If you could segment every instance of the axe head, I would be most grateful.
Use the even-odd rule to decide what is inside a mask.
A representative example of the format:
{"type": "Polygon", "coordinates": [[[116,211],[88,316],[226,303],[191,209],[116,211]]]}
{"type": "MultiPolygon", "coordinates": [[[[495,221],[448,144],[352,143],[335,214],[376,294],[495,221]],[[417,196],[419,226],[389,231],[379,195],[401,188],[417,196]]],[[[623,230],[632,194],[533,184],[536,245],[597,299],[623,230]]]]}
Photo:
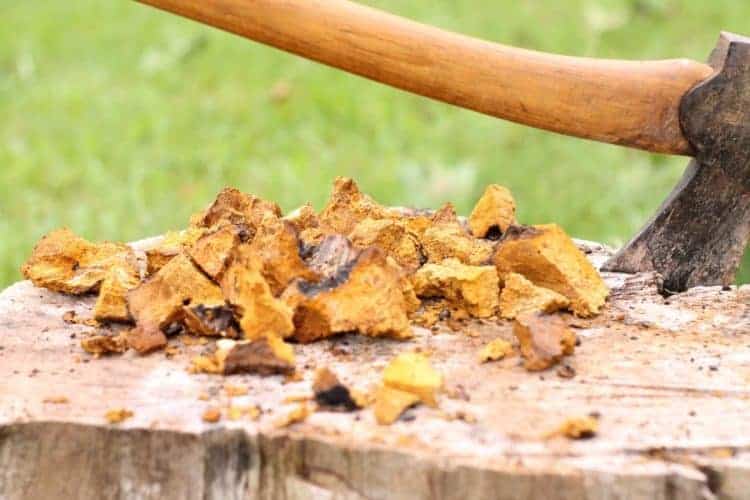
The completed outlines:
{"type": "Polygon", "coordinates": [[[655,271],[663,275],[665,291],[679,292],[694,286],[731,285],[750,236],[750,38],[723,32],[708,62],[716,71],[710,78],[693,88],[683,97],[680,107],[680,121],[684,134],[695,150],[695,157],[688,166],[683,177],[655,214],[632,240],[605,264],[604,270],[626,272],[655,271]]]}

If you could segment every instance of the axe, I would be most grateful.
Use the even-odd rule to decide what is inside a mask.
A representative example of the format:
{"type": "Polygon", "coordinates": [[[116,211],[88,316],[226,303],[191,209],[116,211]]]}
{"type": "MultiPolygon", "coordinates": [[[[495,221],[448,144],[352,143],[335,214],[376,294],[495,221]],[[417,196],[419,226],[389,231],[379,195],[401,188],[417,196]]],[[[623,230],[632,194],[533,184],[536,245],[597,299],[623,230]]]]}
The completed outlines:
{"type": "Polygon", "coordinates": [[[626,272],[655,271],[663,276],[665,289],[676,293],[697,285],[727,285],[732,283],[750,235],[750,38],[723,32],[707,64],[684,59],[653,61],[604,60],[548,54],[492,43],[435,28],[345,0],[138,0],[145,3],[242,36],[404,90],[497,117],[553,132],[660,153],[693,157],[679,183],[639,233],[604,265],[605,270],[626,272]]]}

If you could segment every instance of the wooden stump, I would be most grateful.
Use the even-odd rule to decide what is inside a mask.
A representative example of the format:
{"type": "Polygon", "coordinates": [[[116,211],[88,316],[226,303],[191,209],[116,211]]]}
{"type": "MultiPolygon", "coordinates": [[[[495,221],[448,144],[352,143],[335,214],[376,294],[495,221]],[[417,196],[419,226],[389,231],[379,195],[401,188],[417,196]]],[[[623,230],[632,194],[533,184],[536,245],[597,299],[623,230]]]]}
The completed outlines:
{"type": "MultiPolygon", "coordinates": [[[[571,319],[581,342],[570,362],[577,374],[568,380],[554,372],[526,373],[517,357],[479,366],[476,351],[492,338],[513,339],[509,322],[479,322],[467,332],[417,330],[413,341],[401,342],[350,336],[295,347],[303,381],[286,381],[281,377],[190,375],[186,370],[190,358],[206,347],[172,341],[181,351],[170,359],[161,353],[92,359],[80,349],[80,338],[89,327],[64,323],[62,316],[68,309],[90,315],[93,298],[77,299],[37,289],[27,282],[17,283],[0,294],[0,499],[101,498],[193,499],[274,498],[439,498],[448,499],[749,498],[750,487],[750,288],[698,288],[666,299],[659,295],[652,275],[604,274],[614,292],[604,313],[594,320],[571,319]],[[384,364],[396,353],[419,346],[432,352],[433,365],[444,373],[447,389],[437,410],[420,405],[392,426],[377,426],[370,409],[352,413],[315,412],[305,421],[283,429],[277,421],[297,403],[284,403],[291,396],[310,393],[314,367],[329,366],[350,386],[364,390],[378,382],[384,364]],[[225,382],[249,385],[249,395],[232,398],[235,404],[258,404],[264,411],[260,418],[206,423],[200,417],[208,406],[228,403],[222,387],[225,382]],[[592,439],[579,441],[544,437],[569,417],[595,413],[600,415],[600,432],[592,439]],[[131,409],[135,416],[115,426],[107,423],[103,414],[114,406],[131,409]],[[44,402],[55,396],[67,397],[67,404],[44,402]]],[[[611,254],[602,246],[580,242],[598,265],[611,254]]]]}

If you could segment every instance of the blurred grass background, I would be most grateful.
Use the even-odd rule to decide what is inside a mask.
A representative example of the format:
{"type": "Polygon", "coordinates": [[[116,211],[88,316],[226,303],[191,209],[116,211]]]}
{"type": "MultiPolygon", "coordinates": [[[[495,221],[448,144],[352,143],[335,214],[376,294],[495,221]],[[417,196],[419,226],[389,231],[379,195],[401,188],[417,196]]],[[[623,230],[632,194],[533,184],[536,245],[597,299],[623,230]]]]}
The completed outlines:
{"type": "MultiPolygon", "coordinates": [[[[0,0],[4,28],[0,37],[0,287],[19,278],[18,268],[40,235],[62,224],[90,239],[133,240],[186,225],[189,214],[205,206],[222,186],[231,185],[277,201],[288,210],[308,200],[321,207],[335,175],[349,175],[382,203],[430,207],[451,199],[465,214],[488,182],[507,184],[517,196],[523,223],[559,222],[572,235],[618,245],[638,229],[680,176],[686,159],[657,156],[540,132],[402,93],[128,1],[93,0],[26,2],[0,0]]],[[[728,0],[368,0],[369,4],[434,25],[509,44],[572,55],[626,58],[706,58],[722,29],[750,34],[750,1],[728,0]]],[[[746,264],[742,280],[750,278],[746,264]]]]}

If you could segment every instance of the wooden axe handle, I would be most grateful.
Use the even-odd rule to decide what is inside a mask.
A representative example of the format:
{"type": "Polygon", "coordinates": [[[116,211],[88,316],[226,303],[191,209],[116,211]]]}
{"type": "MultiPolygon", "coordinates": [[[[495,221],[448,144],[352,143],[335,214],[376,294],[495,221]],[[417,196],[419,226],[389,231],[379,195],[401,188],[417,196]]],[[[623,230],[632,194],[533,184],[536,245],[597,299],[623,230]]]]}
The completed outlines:
{"type": "Polygon", "coordinates": [[[638,61],[601,60],[548,54],[491,43],[428,26],[345,0],[138,0],[145,3],[301,56],[402,89],[486,114],[559,133],[663,153],[690,155],[693,150],[680,129],[678,110],[681,99],[693,86],[713,73],[711,66],[688,60],[638,61]]]}

